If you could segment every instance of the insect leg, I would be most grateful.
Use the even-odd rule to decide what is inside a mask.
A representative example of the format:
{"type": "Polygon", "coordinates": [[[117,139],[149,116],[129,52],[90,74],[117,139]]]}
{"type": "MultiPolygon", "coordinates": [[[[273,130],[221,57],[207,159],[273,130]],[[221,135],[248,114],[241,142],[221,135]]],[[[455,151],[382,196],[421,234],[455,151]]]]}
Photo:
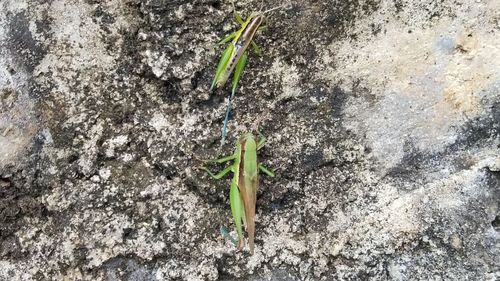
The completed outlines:
{"type": "Polygon", "coordinates": [[[226,227],[222,226],[220,226],[220,229],[221,235],[227,239],[228,239],[236,246],[237,246],[237,242],[229,233],[228,229],[226,227]]]}
{"type": "Polygon", "coordinates": [[[230,98],[229,98],[222,130],[222,142],[221,140],[222,146],[225,142],[225,141],[227,134],[227,126],[231,109],[231,102],[235,94],[238,82],[246,64],[246,63],[248,56],[248,52],[245,51],[240,59],[237,63],[234,74],[233,78],[232,87],[232,92],[230,98]]]}
{"type": "Polygon", "coordinates": [[[234,45],[233,44],[229,44],[227,48],[225,49],[217,67],[216,74],[210,88],[210,91],[214,90],[215,85],[219,82],[220,78],[225,76],[224,75],[225,71],[227,71],[227,66],[229,62],[232,53],[234,49],[234,45]]]}
{"type": "Polygon", "coordinates": [[[251,41],[251,44],[253,48],[255,53],[260,56],[261,54],[261,50],[258,46],[254,41],[251,41]]]}
{"type": "Polygon", "coordinates": [[[223,163],[228,161],[233,160],[237,157],[234,154],[232,155],[227,156],[217,159],[203,160],[204,162],[213,163],[223,163]]]}
{"type": "Polygon", "coordinates": [[[241,199],[239,190],[238,189],[237,183],[234,178],[231,184],[230,193],[230,204],[234,222],[235,224],[236,231],[238,235],[238,249],[242,249],[244,241],[243,239],[242,224],[242,220],[244,216],[244,208],[243,203],[241,199]]]}
{"type": "Polygon", "coordinates": [[[263,166],[264,165],[259,164],[258,166],[260,170],[266,174],[271,177],[273,177],[276,175],[273,172],[263,166]]]}
{"type": "Polygon", "coordinates": [[[246,64],[248,56],[248,52],[246,51],[245,51],[240,59],[237,64],[235,68],[235,70],[232,83],[232,92],[231,97],[234,97],[234,95],[236,91],[237,85],[240,79],[241,74],[242,74],[246,64]]]}
{"type": "Polygon", "coordinates": [[[231,2],[232,5],[234,16],[237,22],[242,25],[244,24],[244,20],[241,17],[236,11],[235,4],[234,6],[234,1],[231,2]]]}
{"type": "Polygon", "coordinates": [[[266,138],[259,133],[260,139],[257,145],[257,150],[259,150],[264,146],[266,142],[266,138]]]}
{"type": "Polygon", "coordinates": [[[224,44],[228,42],[234,38],[237,34],[237,32],[233,32],[228,35],[223,39],[219,42],[216,44],[220,45],[224,44]]]}
{"type": "Polygon", "coordinates": [[[224,176],[229,172],[232,171],[233,167],[234,166],[230,165],[223,170],[216,174],[214,174],[209,170],[207,168],[203,167],[201,169],[205,170],[212,178],[217,179],[217,180],[222,178],[224,176]]]}
{"type": "Polygon", "coordinates": [[[241,17],[235,10],[234,12],[234,16],[237,22],[241,25],[243,25],[245,22],[241,17]]]}
{"type": "Polygon", "coordinates": [[[229,116],[231,108],[231,103],[233,95],[232,93],[230,97],[229,97],[225,115],[225,117],[224,121],[221,135],[222,135],[221,145],[222,147],[225,143],[225,142],[227,135],[227,126],[229,118],[229,116]]]}

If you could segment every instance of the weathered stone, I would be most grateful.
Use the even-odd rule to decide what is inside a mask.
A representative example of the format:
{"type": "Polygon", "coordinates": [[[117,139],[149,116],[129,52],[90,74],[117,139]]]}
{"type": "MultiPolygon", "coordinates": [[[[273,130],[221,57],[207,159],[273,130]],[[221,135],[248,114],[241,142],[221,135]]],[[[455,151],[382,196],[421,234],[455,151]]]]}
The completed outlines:
{"type": "MultiPolygon", "coordinates": [[[[267,166],[277,170],[275,178],[262,177],[257,203],[256,253],[239,252],[218,233],[221,225],[232,227],[228,198],[229,179],[214,181],[198,168],[201,160],[231,153],[231,143],[219,149],[220,131],[229,91],[227,87],[215,94],[208,91],[221,49],[212,45],[234,28],[231,1],[87,0],[4,0],[0,2],[0,280],[276,280],[495,280],[500,278],[500,7],[499,1],[293,1],[292,6],[270,13],[268,30],[258,34],[256,40],[263,50],[262,57],[251,53],[237,94],[229,127],[229,140],[234,142],[240,134],[257,127],[269,140],[259,157],[267,166]]],[[[260,1],[236,1],[236,8],[246,14],[260,8],[260,1]]],[[[270,1],[265,8],[281,5],[283,1],[270,1]]]]}

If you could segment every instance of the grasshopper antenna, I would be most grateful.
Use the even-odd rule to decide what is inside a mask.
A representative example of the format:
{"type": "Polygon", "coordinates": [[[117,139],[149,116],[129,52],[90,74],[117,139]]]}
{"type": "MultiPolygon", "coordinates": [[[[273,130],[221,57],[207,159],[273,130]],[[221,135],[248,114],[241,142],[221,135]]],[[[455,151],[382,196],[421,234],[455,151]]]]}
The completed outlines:
{"type": "Polygon", "coordinates": [[[269,9],[261,13],[264,14],[268,13],[270,12],[284,7],[292,3],[285,3],[285,4],[269,9]]]}
{"type": "Polygon", "coordinates": [[[265,109],[267,110],[261,114],[254,123],[251,128],[252,131],[259,132],[260,135],[260,133],[258,129],[261,122],[269,117],[270,111],[269,109],[265,109]]]}

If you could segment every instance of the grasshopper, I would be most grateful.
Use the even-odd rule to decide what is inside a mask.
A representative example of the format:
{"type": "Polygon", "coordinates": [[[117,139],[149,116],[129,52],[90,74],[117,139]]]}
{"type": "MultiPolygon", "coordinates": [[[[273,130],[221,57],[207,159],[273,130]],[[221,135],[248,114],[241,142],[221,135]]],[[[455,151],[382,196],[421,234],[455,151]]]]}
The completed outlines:
{"type": "Polygon", "coordinates": [[[221,45],[231,41],[231,43],[227,46],[220,59],[216,71],[215,76],[211,85],[210,91],[220,88],[224,85],[233,71],[234,71],[230,98],[229,98],[222,131],[222,145],[224,144],[227,133],[227,125],[231,108],[231,102],[234,97],[238,83],[245,67],[248,56],[247,48],[251,45],[257,55],[260,55],[261,50],[253,40],[257,32],[267,27],[265,26],[260,27],[266,20],[265,14],[283,6],[281,6],[262,12],[254,12],[244,21],[239,14],[235,13],[236,20],[242,27],[238,30],[228,35],[217,44],[221,45]]]}
{"type": "Polygon", "coordinates": [[[233,160],[233,163],[215,175],[206,168],[202,168],[214,179],[220,179],[229,172],[233,172],[233,177],[230,187],[230,202],[231,210],[238,238],[237,249],[242,249],[244,245],[242,226],[243,221],[248,232],[250,252],[254,253],[255,214],[256,206],[256,194],[258,187],[258,174],[259,170],[263,172],[269,176],[274,177],[274,173],[257,162],[257,151],[265,145],[265,138],[261,137],[257,143],[252,133],[245,133],[236,143],[236,148],[233,154],[219,159],[205,161],[212,163],[224,163],[233,160]]]}

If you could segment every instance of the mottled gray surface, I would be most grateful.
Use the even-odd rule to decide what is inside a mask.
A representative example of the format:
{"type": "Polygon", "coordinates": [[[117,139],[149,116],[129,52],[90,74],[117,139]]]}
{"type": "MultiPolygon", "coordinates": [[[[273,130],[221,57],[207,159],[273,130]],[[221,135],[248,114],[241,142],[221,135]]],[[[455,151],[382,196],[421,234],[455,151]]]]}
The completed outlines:
{"type": "MultiPolygon", "coordinates": [[[[251,54],[234,105],[228,141],[257,125],[269,141],[260,153],[261,161],[278,172],[275,178],[262,177],[257,203],[256,252],[238,251],[219,234],[219,225],[232,226],[228,198],[229,179],[214,181],[197,169],[200,158],[211,158],[232,152],[232,143],[219,149],[219,137],[228,89],[212,94],[207,91],[221,50],[211,45],[236,27],[232,18],[230,1],[116,0],[0,0],[0,280],[274,280],[494,280],[500,278],[500,1],[294,1],[292,7],[271,13],[268,30],[258,34],[256,41],[264,51],[261,57],[251,54]]],[[[246,14],[260,8],[260,1],[237,1],[236,8],[246,14]]],[[[265,9],[280,5],[283,1],[265,1],[265,9]]]]}

